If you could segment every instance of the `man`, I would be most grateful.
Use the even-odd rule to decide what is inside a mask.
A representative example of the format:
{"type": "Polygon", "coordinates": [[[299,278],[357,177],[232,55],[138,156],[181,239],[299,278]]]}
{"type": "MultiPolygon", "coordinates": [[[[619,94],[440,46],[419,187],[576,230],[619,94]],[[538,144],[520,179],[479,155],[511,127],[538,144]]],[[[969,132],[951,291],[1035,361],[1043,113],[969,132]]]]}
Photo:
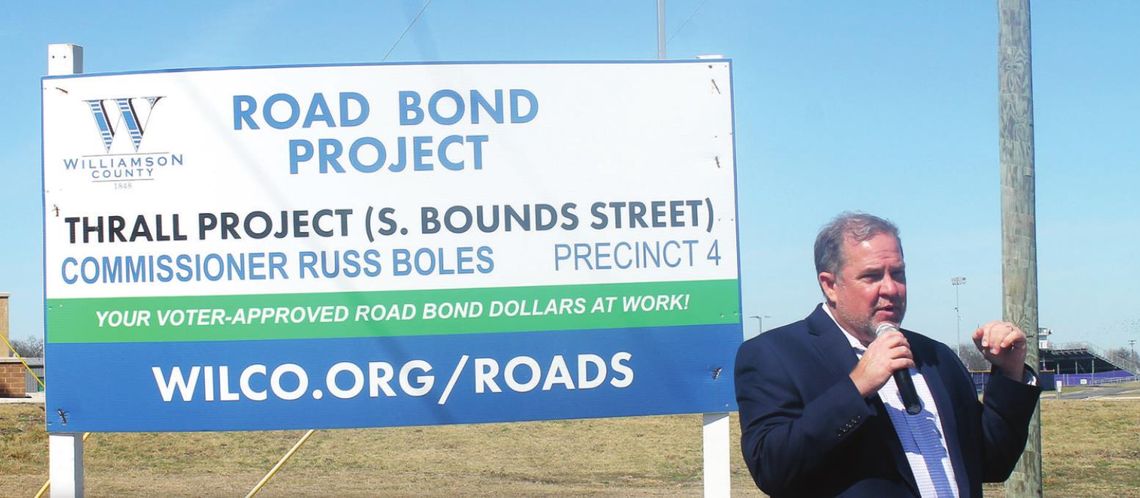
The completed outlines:
{"type": "Polygon", "coordinates": [[[773,497],[889,496],[982,496],[981,481],[1005,481],[1025,447],[1028,425],[1040,391],[1031,372],[1025,365],[1026,335],[1011,323],[992,321],[973,332],[973,341],[993,367],[981,403],[968,372],[950,348],[915,332],[892,330],[875,337],[881,323],[901,324],[906,310],[905,266],[897,226],[873,215],[843,213],[821,230],[815,244],[815,266],[825,299],[806,319],[769,331],[743,343],[737,355],[735,377],[744,458],[759,488],[773,497]],[[921,402],[921,412],[912,416],[905,411],[892,373],[908,369],[921,402]]]}

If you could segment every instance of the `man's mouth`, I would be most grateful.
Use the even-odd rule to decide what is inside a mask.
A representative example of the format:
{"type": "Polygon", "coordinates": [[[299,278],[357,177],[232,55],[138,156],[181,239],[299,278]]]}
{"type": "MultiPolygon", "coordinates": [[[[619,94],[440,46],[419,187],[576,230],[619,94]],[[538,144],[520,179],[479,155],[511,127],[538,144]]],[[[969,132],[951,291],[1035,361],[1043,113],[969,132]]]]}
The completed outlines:
{"type": "Polygon", "coordinates": [[[886,314],[892,316],[892,317],[897,315],[897,308],[893,306],[887,306],[883,307],[876,308],[875,313],[878,314],[886,314]]]}

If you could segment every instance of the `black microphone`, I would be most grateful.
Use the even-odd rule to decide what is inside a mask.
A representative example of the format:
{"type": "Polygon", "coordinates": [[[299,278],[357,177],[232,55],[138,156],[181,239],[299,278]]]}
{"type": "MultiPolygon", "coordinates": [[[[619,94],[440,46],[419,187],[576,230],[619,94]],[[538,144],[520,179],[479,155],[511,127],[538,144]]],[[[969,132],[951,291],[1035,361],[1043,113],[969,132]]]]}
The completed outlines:
{"type": "MultiPolygon", "coordinates": [[[[907,413],[911,415],[916,415],[922,411],[922,407],[911,376],[908,369],[901,369],[893,372],[893,377],[899,392],[907,413]]],[[[876,328],[875,333],[876,337],[891,331],[900,331],[897,325],[889,322],[882,322],[876,328]]]]}

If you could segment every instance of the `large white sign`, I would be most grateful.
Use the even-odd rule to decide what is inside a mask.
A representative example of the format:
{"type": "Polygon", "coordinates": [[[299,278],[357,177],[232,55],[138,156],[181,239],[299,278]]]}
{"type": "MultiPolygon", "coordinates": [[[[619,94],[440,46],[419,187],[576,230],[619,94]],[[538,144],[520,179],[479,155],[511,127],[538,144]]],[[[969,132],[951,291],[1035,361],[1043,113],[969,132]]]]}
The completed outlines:
{"type": "Polygon", "coordinates": [[[730,65],[726,60],[646,63],[445,64],[246,68],[44,78],[45,273],[48,310],[49,413],[49,431],[252,429],[429,424],[730,410],[732,385],[718,372],[729,371],[740,332],[730,65]]]}

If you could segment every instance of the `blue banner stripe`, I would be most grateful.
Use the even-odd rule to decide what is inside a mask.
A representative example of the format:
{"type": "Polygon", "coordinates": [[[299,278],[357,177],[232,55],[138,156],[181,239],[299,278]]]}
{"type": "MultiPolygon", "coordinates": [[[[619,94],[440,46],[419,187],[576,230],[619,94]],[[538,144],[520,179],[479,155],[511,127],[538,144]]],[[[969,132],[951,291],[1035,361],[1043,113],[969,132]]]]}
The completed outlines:
{"type": "Polygon", "coordinates": [[[248,430],[373,427],[471,423],[735,411],[732,383],[733,359],[742,336],[739,323],[701,326],[463,335],[447,337],[407,337],[167,343],[49,344],[47,353],[48,397],[48,428],[49,432],[248,430]],[[94,369],[52,369],[53,364],[98,366],[94,369]],[[305,388],[298,384],[302,375],[308,379],[305,388]]]}

